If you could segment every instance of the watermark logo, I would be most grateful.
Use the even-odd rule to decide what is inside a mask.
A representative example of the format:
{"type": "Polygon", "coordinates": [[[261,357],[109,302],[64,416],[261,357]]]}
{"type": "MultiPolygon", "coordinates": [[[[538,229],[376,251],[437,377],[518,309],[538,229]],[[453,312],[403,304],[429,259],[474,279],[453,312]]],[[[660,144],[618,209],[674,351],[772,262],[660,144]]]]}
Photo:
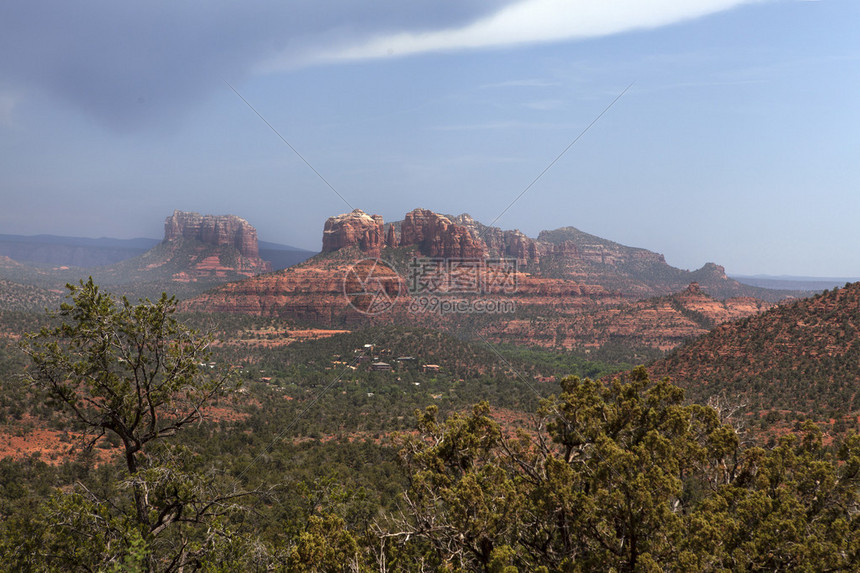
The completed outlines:
{"type": "Polygon", "coordinates": [[[452,314],[506,314],[515,312],[516,308],[515,301],[489,298],[485,299],[460,299],[445,297],[421,295],[412,298],[409,307],[411,313],[428,313],[441,315],[452,314]]]}
{"type": "Polygon", "coordinates": [[[440,258],[413,258],[409,265],[408,291],[411,295],[478,294],[513,294],[517,289],[517,263],[516,259],[440,258]]]}
{"type": "Polygon", "coordinates": [[[402,279],[390,264],[380,259],[364,259],[352,265],[345,274],[343,284],[343,291],[351,307],[363,314],[376,315],[389,311],[394,305],[402,290],[402,279]]]}
{"type": "Polygon", "coordinates": [[[359,312],[369,315],[377,315],[391,310],[404,289],[410,298],[407,308],[411,313],[454,314],[494,314],[515,312],[515,302],[509,299],[498,297],[515,293],[517,289],[517,263],[516,259],[494,258],[487,259],[473,258],[419,258],[415,257],[408,264],[406,281],[402,278],[390,264],[379,259],[365,259],[349,267],[344,279],[344,293],[352,307],[359,312]]]}

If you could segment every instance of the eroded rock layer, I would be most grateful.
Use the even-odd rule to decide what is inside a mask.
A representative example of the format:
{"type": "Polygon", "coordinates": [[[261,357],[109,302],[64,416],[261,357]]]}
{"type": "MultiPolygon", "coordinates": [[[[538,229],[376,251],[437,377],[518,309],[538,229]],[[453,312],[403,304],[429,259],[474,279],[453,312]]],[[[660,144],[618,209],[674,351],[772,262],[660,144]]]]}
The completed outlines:
{"type": "Polygon", "coordinates": [[[383,244],[383,218],[378,215],[369,215],[358,208],[349,213],[329,218],[325,223],[322,244],[322,252],[327,253],[354,246],[364,252],[378,254],[383,244]]]}
{"type": "Polygon", "coordinates": [[[173,279],[185,282],[196,280],[199,276],[228,277],[232,274],[250,276],[271,270],[271,266],[259,256],[257,230],[244,219],[233,215],[204,215],[194,212],[187,212],[176,210],[165,222],[165,232],[163,244],[191,259],[188,268],[175,274],[173,279]]]}
{"type": "Polygon", "coordinates": [[[257,230],[245,220],[233,215],[204,215],[194,212],[185,212],[176,210],[173,215],[167,218],[165,222],[165,241],[174,241],[180,238],[193,239],[214,246],[232,246],[243,256],[251,259],[259,257],[257,230]]]}
{"type": "Polygon", "coordinates": [[[245,313],[286,318],[330,325],[372,320],[457,328],[468,324],[493,340],[565,348],[598,348],[612,342],[648,347],[657,351],[667,350],[726,321],[761,312],[772,304],[749,296],[759,292],[772,292],[741,284],[727,277],[722,267],[710,263],[693,272],[671,267],[659,253],[621,245],[568,227],[542,233],[536,241],[517,231],[482,225],[467,215],[447,216],[425,209],[414,209],[401,221],[385,225],[381,217],[358,210],[327,219],[323,234],[323,253],[303,263],[281,272],[223,286],[185,303],[188,310],[245,313]],[[496,283],[482,278],[469,288],[472,267],[449,259],[428,277],[413,277],[415,269],[424,268],[413,258],[474,259],[490,268],[496,258],[514,259],[518,264],[499,268],[513,269],[509,278],[503,271],[494,278],[507,277],[513,281],[497,283],[504,288],[485,288],[496,283]],[[464,300],[466,311],[436,314],[420,307],[426,299],[452,309],[464,300]],[[504,310],[495,314],[472,310],[475,302],[504,310]],[[370,266],[359,273],[356,266],[365,263],[370,266]],[[369,312],[381,306],[385,312],[369,312]],[[397,267],[388,268],[388,259],[397,267]]]}

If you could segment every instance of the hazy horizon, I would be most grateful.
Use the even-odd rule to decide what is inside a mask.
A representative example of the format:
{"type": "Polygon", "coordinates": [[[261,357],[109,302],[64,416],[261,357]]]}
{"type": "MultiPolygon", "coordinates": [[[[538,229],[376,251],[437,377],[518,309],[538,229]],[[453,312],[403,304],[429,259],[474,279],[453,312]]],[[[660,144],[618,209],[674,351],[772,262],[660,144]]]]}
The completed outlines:
{"type": "Polygon", "coordinates": [[[697,0],[680,4],[654,0],[628,0],[610,5],[596,0],[513,0],[360,4],[334,0],[290,5],[267,1],[242,6],[215,2],[203,10],[161,1],[137,5],[91,3],[81,6],[45,0],[0,9],[0,29],[10,49],[0,61],[0,159],[3,234],[127,238],[161,238],[164,220],[174,209],[241,216],[257,228],[260,240],[317,251],[325,218],[359,208],[394,222],[417,206],[455,215],[464,212],[489,225],[602,113],[606,112],[494,225],[536,237],[540,230],[571,226],[609,240],[662,253],[673,267],[695,269],[713,261],[736,275],[860,277],[858,210],[860,174],[855,167],[860,135],[860,43],[855,32],[860,6],[846,0],[697,0]],[[336,190],[331,189],[232,91],[227,82],[336,190]]]}

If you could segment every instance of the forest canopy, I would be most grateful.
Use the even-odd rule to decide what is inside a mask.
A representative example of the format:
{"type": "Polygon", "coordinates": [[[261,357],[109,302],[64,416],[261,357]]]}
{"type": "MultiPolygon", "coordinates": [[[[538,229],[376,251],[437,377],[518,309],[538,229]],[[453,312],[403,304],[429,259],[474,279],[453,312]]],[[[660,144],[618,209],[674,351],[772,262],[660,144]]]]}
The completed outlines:
{"type": "Polygon", "coordinates": [[[168,296],[136,304],[104,294],[90,281],[73,287],[53,323],[26,338],[28,393],[59,413],[69,431],[84,431],[89,448],[114,438],[113,461],[99,463],[94,457],[54,467],[35,459],[0,460],[0,571],[191,571],[195,570],[382,571],[810,571],[849,571],[860,559],[860,440],[853,432],[830,444],[814,424],[806,424],[766,449],[746,442],[727,411],[685,401],[684,391],[665,380],[652,380],[641,366],[608,382],[569,376],[528,415],[513,418],[485,401],[441,413],[437,404],[419,410],[401,433],[380,432],[362,439],[285,437],[277,408],[231,423],[207,421],[207,405],[235,390],[229,371],[209,368],[211,338],[183,325],[175,316],[176,301],[168,296]]]}

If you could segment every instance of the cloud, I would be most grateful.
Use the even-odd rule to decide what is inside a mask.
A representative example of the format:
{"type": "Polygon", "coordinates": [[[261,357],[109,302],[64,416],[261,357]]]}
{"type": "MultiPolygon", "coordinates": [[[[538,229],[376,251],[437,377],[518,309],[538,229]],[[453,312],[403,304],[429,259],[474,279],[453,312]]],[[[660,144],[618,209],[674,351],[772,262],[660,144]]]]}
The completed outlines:
{"type": "Polygon", "coordinates": [[[369,3],[346,0],[254,0],[240,3],[229,0],[147,0],[143,2],[118,2],[114,0],[29,0],[0,3],[0,85],[22,93],[40,92],[58,104],[72,107],[114,131],[127,132],[172,124],[216,90],[225,90],[221,77],[237,83],[255,73],[260,63],[279,55],[289,54],[294,66],[326,47],[355,45],[371,37],[403,30],[422,31],[462,25],[513,0],[409,0],[379,0],[369,3]]]}
{"type": "Polygon", "coordinates": [[[380,36],[357,45],[323,54],[322,58],[334,60],[356,60],[455,50],[499,47],[577,39],[609,35],[636,29],[654,28],[704,16],[760,0],[612,0],[522,0],[466,25],[430,31],[406,31],[380,36]]]}
{"type": "MultiPolygon", "coordinates": [[[[40,92],[59,104],[71,107],[116,132],[130,132],[173,124],[216,90],[223,90],[222,76],[235,84],[260,71],[271,72],[330,61],[345,61],[446,50],[470,49],[556,41],[609,34],[637,28],[655,27],[723,10],[755,0],[377,0],[368,3],[351,0],[256,0],[240,3],[229,0],[118,2],[114,0],[28,0],[24,2],[3,2],[0,8],[0,81],[12,94],[40,92]]],[[[6,121],[15,109],[5,102],[6,121]]]]}

